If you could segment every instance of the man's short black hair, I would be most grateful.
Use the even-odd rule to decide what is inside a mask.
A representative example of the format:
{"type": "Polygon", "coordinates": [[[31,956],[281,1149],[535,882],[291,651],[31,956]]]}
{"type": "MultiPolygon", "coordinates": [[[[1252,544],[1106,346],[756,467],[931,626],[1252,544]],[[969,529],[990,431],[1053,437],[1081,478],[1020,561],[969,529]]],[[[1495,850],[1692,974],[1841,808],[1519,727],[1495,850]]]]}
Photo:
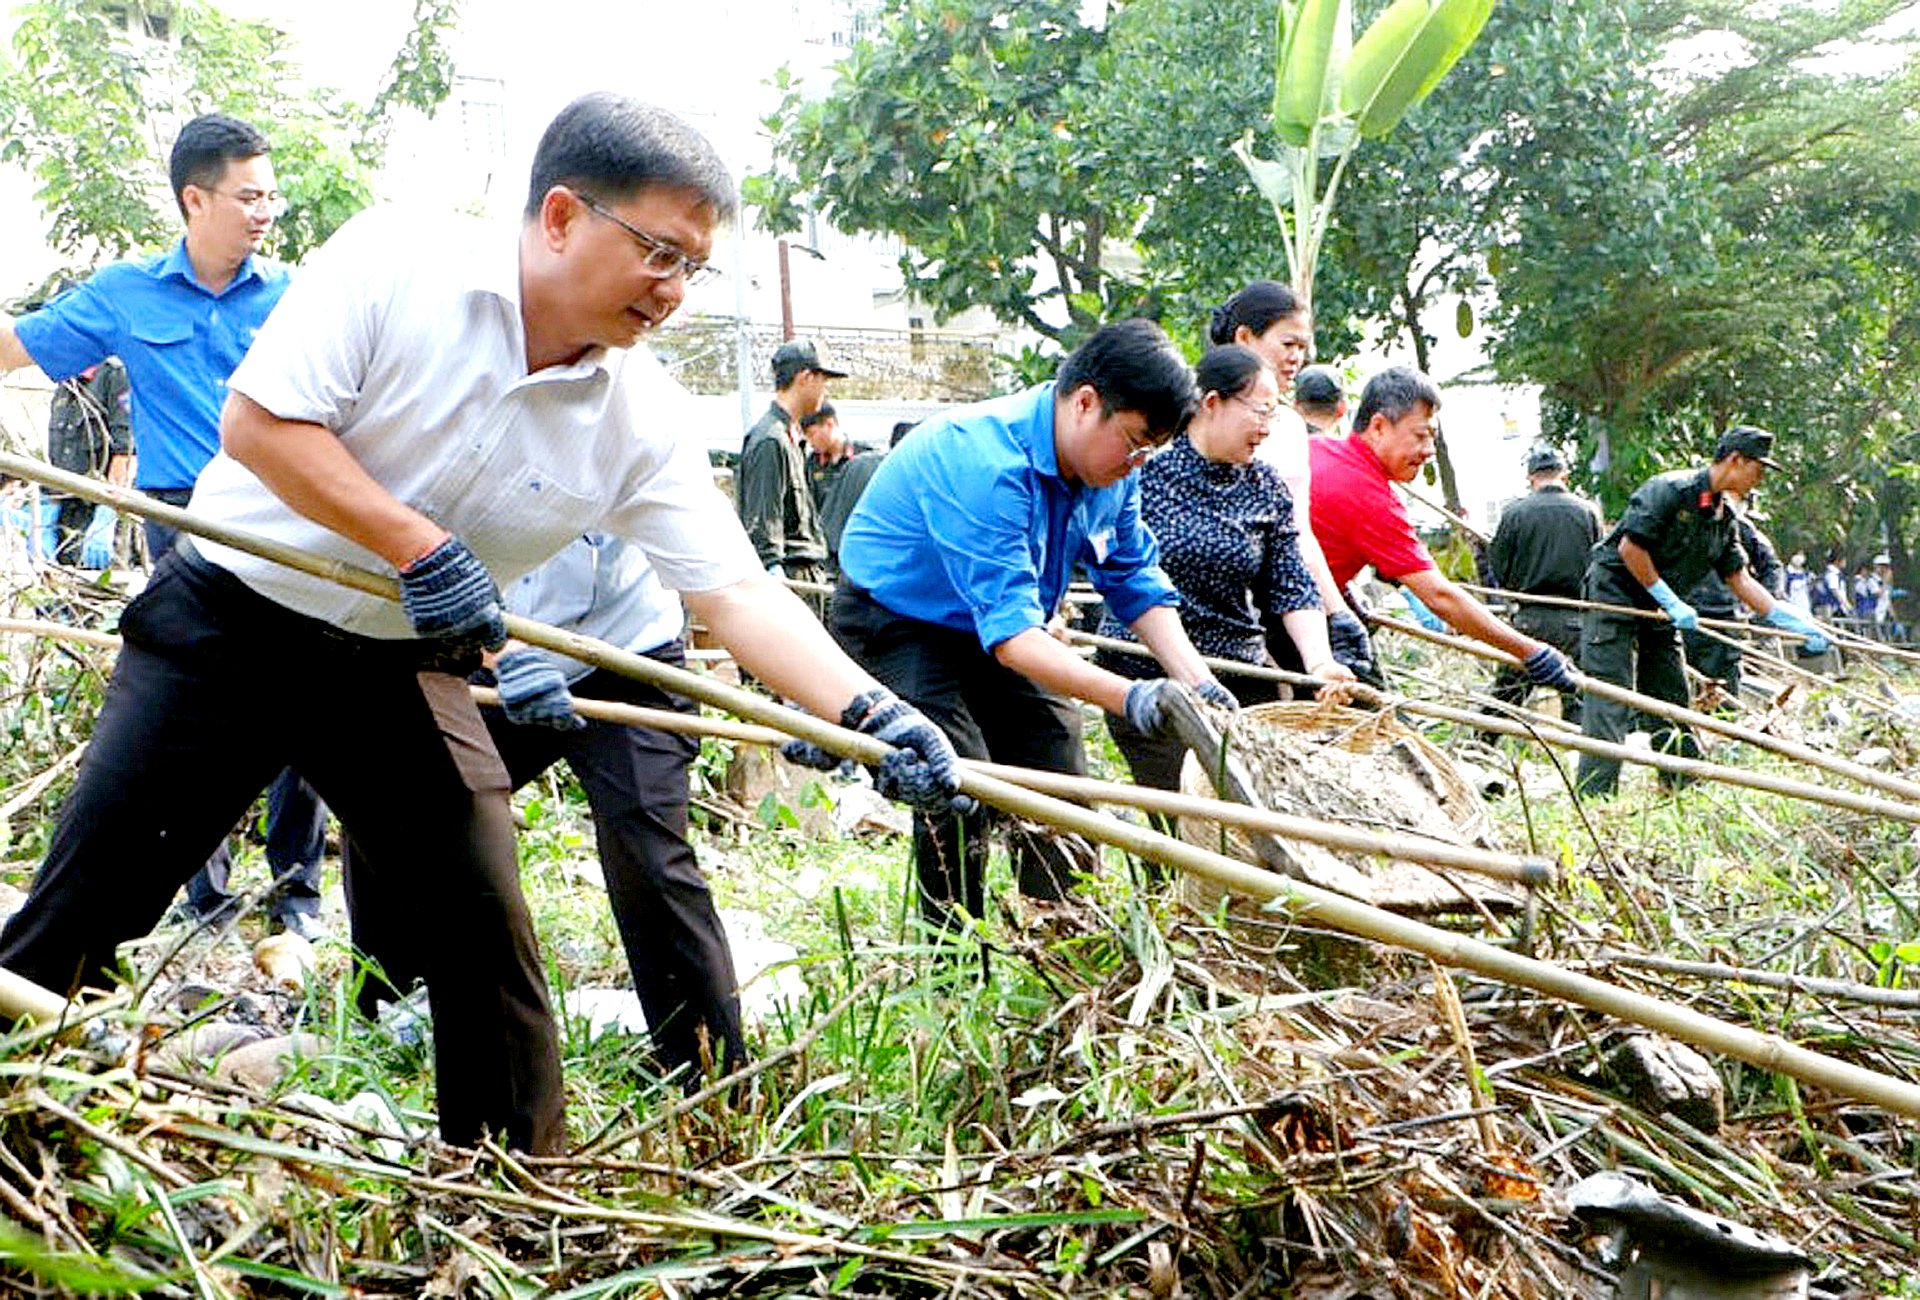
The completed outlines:
{"type": "Polygon", "coordinates": [[[1441,397],[1436,385],[1423,373],[1411,367],[1395,366],[1376,373],[1365,386],[1352,422],[1355,433],[1366,430],[1375,414],[1383,414],[1390,423],[1398,421],[1420,405],[1425,405],[1431,415],[1441,408],[1441,397]]]}
{"type": "Polygon", "coordinates": [[[1313,365],[1304,368],[1296,375],[1294,389],[1294,402],[1297,409],[1331,417],[1336,414],[1345,396],[1341,379],[1331,366],[1313,365]]]}
{"type": "Polygon", "coordinates": [[[534,159],[525,216],[536,217],[548,191],[561,185],[606,202],[627,199],[650,187],[694,191],[721,222],[732,217],[736,201],[732,178],[710,142],[684,121],[663,109],[611,92],[594,92],[578,98],[561,110],[543,134],[534,159]]]}
{"type": "Polygon", "coordinates": [[[169,164],[170,184],[183,218],[186,214],[183,191],[189,185],[209,190],[222,178],[230,162],[243,161],[271,153],[270,145],[265,135],[253,125],[223,114],[209,113],[194,118],[183,126],[171,150],[169,164]]]}
{"type": "Polygon", "coordinates": [[[832,403],[823,401],[817,409],[808,415],[801,418],[799,422],[802,429],[807,430],[825,421],[837,419],[837,412],[832,403]]]}
{"type": "Polygon", "coordinates": [[[889,448],[896,446],[917,426],[917,422],[910,420],[896,421],[891,431],[889,443],[889,448]]]}
{"type": "Polygon", "coordinates": [[[1083,385],[1092,387],[1101,397],[1103,413],[1132,412],[1145,417],[1148,435],[1156,441],[1166,441],[1185,428],[1199,399],[1193,372],[1162,329],[1151,321],[1136,318],[1107,325],[1088,338],[1063,363],[1056,378],[1059,395],[1069,395],[1083,385]]]}

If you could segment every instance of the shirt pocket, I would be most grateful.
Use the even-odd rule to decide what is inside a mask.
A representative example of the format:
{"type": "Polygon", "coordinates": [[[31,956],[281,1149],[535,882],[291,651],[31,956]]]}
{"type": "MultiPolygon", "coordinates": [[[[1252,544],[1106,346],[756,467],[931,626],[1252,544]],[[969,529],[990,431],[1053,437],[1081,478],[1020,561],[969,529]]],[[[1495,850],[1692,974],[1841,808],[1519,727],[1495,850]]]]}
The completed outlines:
{"type": "Polygon", "coordinates": [[[135,311],[130,316],[128,324],[129,332],[136,341],[149,348],[165,348],[188,343],[193,337],[193,323],[179,314],[154,311],[135,311]]]}
{"type": "Polygon", "coordinates": [[[485,477],[481,488],[470,497],[468,509],[450,512],[456,517],[440,521],[462,537],[475,552],[487,556],[497,579],[504,572],[519,575],[545,562],[582,533],[598,526],[606,512],[605,502],[596,495],[557,479],[547,467],[523,465],[501,478],[485,477]]]}

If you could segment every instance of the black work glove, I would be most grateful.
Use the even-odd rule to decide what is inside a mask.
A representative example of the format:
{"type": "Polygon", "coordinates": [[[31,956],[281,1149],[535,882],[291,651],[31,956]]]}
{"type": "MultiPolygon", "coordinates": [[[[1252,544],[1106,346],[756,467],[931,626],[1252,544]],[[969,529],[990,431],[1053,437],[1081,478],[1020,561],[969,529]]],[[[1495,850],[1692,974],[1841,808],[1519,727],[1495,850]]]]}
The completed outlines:
{"type": "Polygon", "coordinates": [[[1580,688],[1573,672],[1572,667],[1560,652],[1552,647],[1544,645],[1524,658],[1522,665],[1528,679],[1535,684],[1549,687],[1567,693],[1577,692],[1580,688]]]}
{"type": "Polygon", "coordinates": [[[496,650],[507,640],[501,594],[487,569],[458,538],[451,536],[399,574],[403,608],[415,633],[421,637],[448,642],[456,646],[496,650]]]}
{"type": "MultiPolygon", "coordinates": [[[[958,791],[958,756],[945,734],[919,711],[882,686],[858,694],[841,713],[841,726],[864,733],[893,747],[892,752],[876,767],[870,767],[878,793],[929,815],[974,812],[978,802],[958,791]]],[[[781,746],[781,754],[791,762],[828,771],[839,765],[840,758],[807,741],[796,739],[781,746]]]]}
{"type": "Polygon", "coordinates": [[[1349,610],[1338,610],[1328,616],[1328,632],[1331,651],[1334,659],[1363,679],[1370,679],[1375,673],[1374,658],[1369,634],[1363,622],[1349,610]]]}
{"type": "Polygon", "coordinates": [[[577,730],[588,725],[573,709],[569,689],[563,674],[541,655],[531,649],[515,649],[499,656],[494,669],[502,707],[509,721],[521,725],[539,725],[561,730],[577,730]]]}

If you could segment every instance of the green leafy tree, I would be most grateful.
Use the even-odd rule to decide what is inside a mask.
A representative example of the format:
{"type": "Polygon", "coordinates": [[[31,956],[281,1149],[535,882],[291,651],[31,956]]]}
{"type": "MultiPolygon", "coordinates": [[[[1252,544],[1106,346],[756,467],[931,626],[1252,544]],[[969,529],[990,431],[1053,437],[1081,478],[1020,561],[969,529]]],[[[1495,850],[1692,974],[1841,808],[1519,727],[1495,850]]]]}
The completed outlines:
{"type": "Polygon", "coordinates": [[[1293,288],[1311,309],[1320,251],[1332,221],[1342,179],[1361,139],[1377,140],[1393,132],[1410,108],[1428,96],[1474,42],[1490,16],[1493,0],[1393,0],[1356,40],[1352,35],[1352,0],[1279,0],[1275,10],[1279,26],[1270,117],[1278,157],[1272,161],[1255,155],[1251,136],[1236,144],[1235,152],[1270,205],[1279,224],[1293,288]]]}
{"type": "Polygon", "coordinates": [[[762,224],[775,231],[794,231],[809,208],[846,231],[898,237],[904,247],[899,265],[908,290],[945,318],[976,306],[1066,346],[1110,316],[1133,313],[1144,307],[1136,280],[1114,263],[1136,226],[1145,195],[1113,174],[1107,142],[1083,129],[1090,100],[1099,93],[1110,66],[1106,32],[1083,24],[1073,0],[1031,0],[1016,6],[987,0],[900,0],[883,13],[875,35],[858,43],[839,67],[830,95],[808,101],[782,73],[783,101],[765,123],[774,140],[774,167],[746,183],[747,198],[760,207],[762,224]]]}
{"type": "Polygon", "coordinates": [[[205,3],[154,7],[170,21],[171,41],[132,41],[101,0],[36,0],[21,7],[8,59],[0,69],[0,160],[26,167],[37,183],[35,197],[50,218],[49,243],[82,266],[166,243],[178,228],[177,212],[165,182],[165,137],[180,120],[204,111],[227,111],[262,126],[274,144],[277,171],[292,206],[277,228],[275,253],[295,261],[371,199],[371,175],[382,160],[395,113],[408,108],[431,114],[450,92],[453,72],[448,42],[457,21],[456,0],[416,0],[413,24],[372,103],[360,106],[331,91],[305,92],[282,32],[266,24],[236,19],[205,3]]]}

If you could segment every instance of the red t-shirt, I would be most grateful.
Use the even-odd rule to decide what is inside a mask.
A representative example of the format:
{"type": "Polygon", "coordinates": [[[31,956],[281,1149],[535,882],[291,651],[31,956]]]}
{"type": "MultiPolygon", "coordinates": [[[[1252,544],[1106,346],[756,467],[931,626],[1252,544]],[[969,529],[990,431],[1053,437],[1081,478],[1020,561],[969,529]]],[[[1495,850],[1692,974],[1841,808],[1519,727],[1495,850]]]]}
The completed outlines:
{"type": "Polygon", "coordinates": [[[1398,578],[1436,566],[1417,536],[1402,501],[1372,449],[1357,434],[1340,438],[1314,437],[1308,441],[1311,470],[1310,516],[1312,528],[1337,583],[1343,586],[1369,563],[1382,578],[1398,578]]]}

